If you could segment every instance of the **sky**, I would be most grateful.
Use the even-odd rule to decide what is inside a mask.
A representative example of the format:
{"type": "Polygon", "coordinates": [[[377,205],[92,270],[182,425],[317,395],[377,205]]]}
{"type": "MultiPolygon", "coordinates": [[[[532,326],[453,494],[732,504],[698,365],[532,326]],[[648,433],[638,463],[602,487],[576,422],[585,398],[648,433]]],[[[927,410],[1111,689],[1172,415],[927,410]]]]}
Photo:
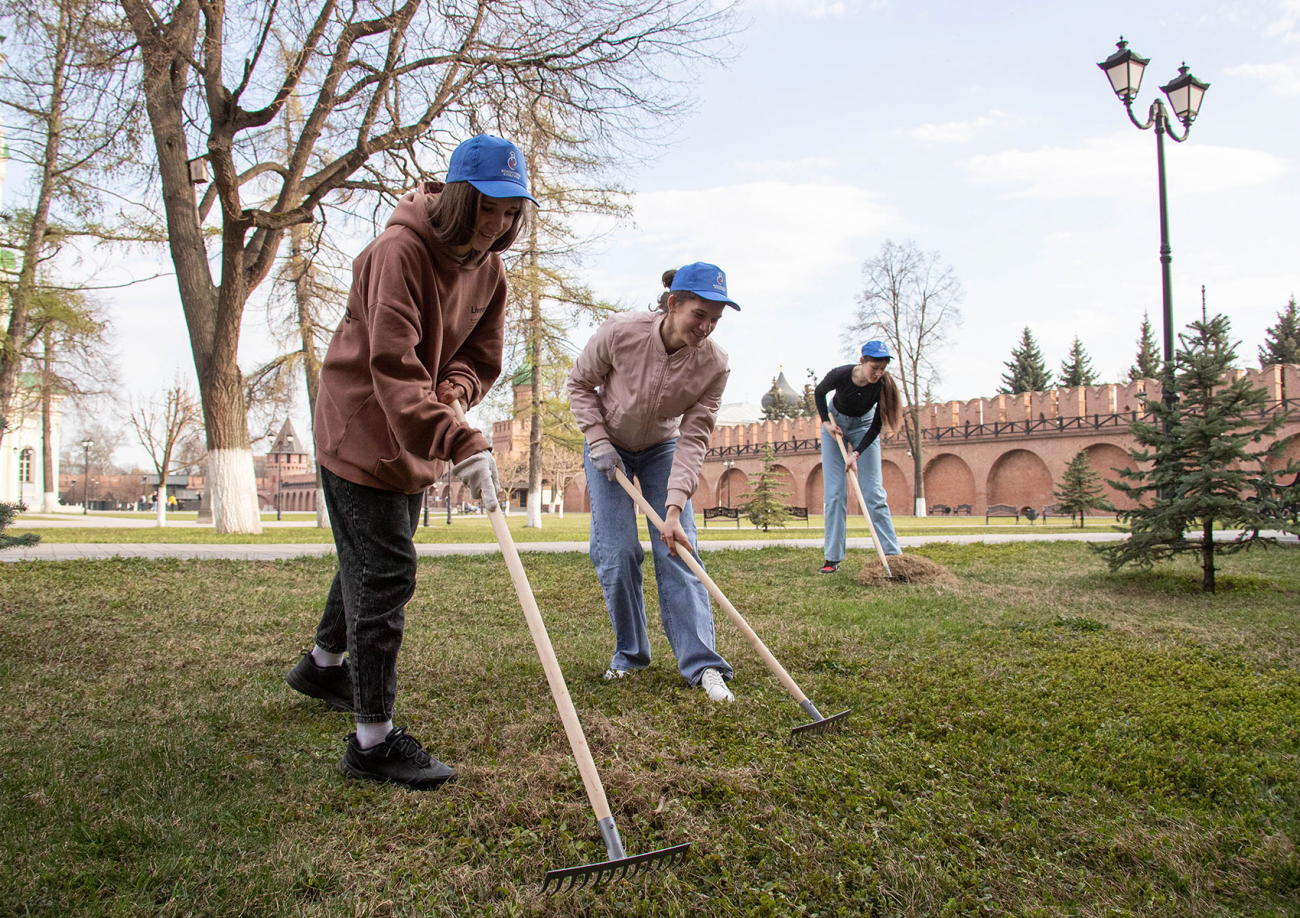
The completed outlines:
{"type": "MultiPolygon", "coordinates": [[[[1174,4],[856,0],[769,0],[745,4],[733,61],[702,73],[692,92],[696,104],[650,164],[617,178],[634,192],[634,221],[609,232],[595,246],[584,273],[597,295],[643,309],[657,296],[663,269],[699,259],[721,265],[742,312],[726,314],[714,335],[732,361],[726,402],[758,401],[781,367],[798,388],[811,367],[821,374],[849,360],[844,330],[857,306],[862,265],[888,239],[936,252],[962,282],[961,324],[940,356],[940,400],[993,395],[1022,329],[1028,325],[1054,371],[1077,334],[1104,381],[1117,381],[1132,364],[1143,310],[1149,310],[1159,336],[1161,303],[1155,136],[1132,127],[1097,63],[1112,53],[1121,34],[1150,62],[1135,110],[1140,116],[1183,61],[1211,86],[1186,144],[1166,144],[1175,321],[1178,327],[1199,316],[1203,284],[1210,310],[1231,316],[1242,365],[1256,364],[1256,348],[1290,296],[1300,293],[1300,153],[1300,0],[1174,4]]],[[[174,278],[165,277],[105,296],[115,329],[124,392],[138,400],[163,390],[177,374],[194,378],[174,278]]],[[[264,309],[253,304],[246,315],[241,361],[247,369],[271,354],[264,309]]],[[[171,269],[133,259],[120,269],[140,278],[171,269]]],[[[294,417],[300,433],[309,435],[305,395],[294,417]]],[[[124,446],[118,462],[143,461],[143,453],[124,446]]]]}

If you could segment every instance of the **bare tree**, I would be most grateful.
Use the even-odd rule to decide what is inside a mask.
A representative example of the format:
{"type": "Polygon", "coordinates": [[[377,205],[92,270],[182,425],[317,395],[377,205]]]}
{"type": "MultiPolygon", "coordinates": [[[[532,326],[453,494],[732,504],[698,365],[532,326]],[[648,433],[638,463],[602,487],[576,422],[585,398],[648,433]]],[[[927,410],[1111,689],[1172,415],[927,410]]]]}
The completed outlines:
{"type": "Polygon", "coordinates": [[[434,6],[418,0],[327,0],[315,5],[174,0],[162,10],[149,0],[119,0],[140,47],[142,88],[153,136],[171,250],[200,386],[210,454],[214,521],[218,531],[259,531],[252,458],[237,351],[242,314],[251,293],[271,272],[289,226],[312,221],[320,205],[339,192],[364,190],[388,195],[429,173],[450,141],[483,106],[518,86],[574,113],[589,128],[584,134],[607,142],[644,131],[647,121],[673,113],[687,83],[664,78],[708,58],[731,19],[702,0],[596,0],[577,9],[559,0],[446,0],[434,6]],[[289,99],[299,95],[306,113],[285,156],[276,156],[269,136],[289,99]],[[197,201],[191,182],[191,160],[201,155],[211,165],[212,183],[197,201]],[[220,277],[213,276],[203,225],[215,207],[220,277]],[[249,206],[248,201],[270,199],[269,206],[249,206]]]}
{"type": "Polygon", "coordinates": [[[864,287],[855,316],[846,330],[846,342],[856,355],[862,339],[877,336],[887,341],[895,357],[889,371],[896,376],[905,404],[905,431],[913,460],[915,514],[925,516],[924,467],[919,409],[929,398],[929,393],[940,377],[934,360],[935,352],[946,343],[949,332],[962,322],[958,304],[962,296],[962,288],[951,266],[943,265],[937,252],[923,253],[913,240],[898,244],[886,239],[877,255],[863,263],[864,287]]]}
{"type": "Polygon", "coordinates": [[[16,256],[16,276],[10,288],[7,331],[0,354],[0,415],[7,414],[13,403],[35,298],[39,295],[39,272],[67,238],[82,235],[104,238],[113,234],[99,222],[100,195],[93,183],[96,177],[111,172],[133,143],[131,127],[138,115],[131,90],[121,82],[132,50],[113,18],[114,8],[98,0],[0,0],[0,18],[13,33],[12,54],[0,76],[0,104],[12,118],[10,144],[13,158],[32,168],[31,198],[16,216],[24,232],[4,246],[16,256]]]}
{"type": "MultiPolygon", "coordinates": [[[[548,423],[547,390],[555,369],[571,367],[573,346],[568,337],[580,323],[597,324],[620,307],[598,299],[574,274],[594,239],[574,230],[574,216],[597,216],[619,221],[631,216],[626,191],[602,177],[608,162],[586,152],[583,138],[565,129],[542,99],[532,99],[522,110],[507,109],[504,128],[522,149],[539,209],[529,223],[527,236],[505,259],[508,277],[507,336],[509,350],[531,373],[527,527],[542,528],[542,479],[548,466],[546,444],[548,423]]],[[[563,426],[568,409],[565,401],[558,423],[563,426]]]]}
{"type": "Polygon", "coordinates": [[[201,435],[202,411],[193,394],[184,382],[176,381],[160,399],[154,399],[144,406],[132,410],[131,423],[139,441],[149,453],[159,478],[159,485],[156,503],[156,517],[159,528],[166,526],[167,476],[173,469],[173,456],[192,448],[189,444],[201,435]]]}

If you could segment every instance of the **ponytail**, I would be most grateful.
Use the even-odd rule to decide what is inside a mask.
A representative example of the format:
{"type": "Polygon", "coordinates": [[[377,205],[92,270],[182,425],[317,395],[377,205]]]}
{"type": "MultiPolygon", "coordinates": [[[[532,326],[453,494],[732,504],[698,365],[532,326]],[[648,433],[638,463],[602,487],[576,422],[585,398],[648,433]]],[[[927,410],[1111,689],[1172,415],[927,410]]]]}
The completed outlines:
{"type": "Polygon", "coordinates": [[[878,407],[884,428],[893,431],[897,430],[902,420],[902,408],[899,390],[892,376],[886,371],[881,378],[881,388],[878,407]]]}
{"type": "Polygon", "coordinates": [[[677,272],[676,268],[666,270],[663,274],[661,279],[664,290],[659,296],[654,306],[651,307],[653,311],[667,312],[669,296],[674,296],[680,301],[687,299],[701,299],[694,294],[686,290],[671,291],[671,285],[677,272]]]}

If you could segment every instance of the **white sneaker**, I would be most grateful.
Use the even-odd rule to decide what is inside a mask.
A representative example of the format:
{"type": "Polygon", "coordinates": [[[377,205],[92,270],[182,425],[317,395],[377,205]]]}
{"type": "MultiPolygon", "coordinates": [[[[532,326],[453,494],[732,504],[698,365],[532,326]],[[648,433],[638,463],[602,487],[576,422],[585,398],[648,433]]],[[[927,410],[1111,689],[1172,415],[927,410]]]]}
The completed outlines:
{"type": "Polygon", "coordinates": [[[717,702],[733,702],[735,698],[734,694],[728,689],[724,680],[719,671],[713,668],[707,668],[703,673],[699,684],[711,700],[717,702]]]}
{"type": "Polygon", "coordinates": [[[604,674],[603,678],[605,682],[615,681],[627,678],[632,671],[607,668],[604,674]]]}

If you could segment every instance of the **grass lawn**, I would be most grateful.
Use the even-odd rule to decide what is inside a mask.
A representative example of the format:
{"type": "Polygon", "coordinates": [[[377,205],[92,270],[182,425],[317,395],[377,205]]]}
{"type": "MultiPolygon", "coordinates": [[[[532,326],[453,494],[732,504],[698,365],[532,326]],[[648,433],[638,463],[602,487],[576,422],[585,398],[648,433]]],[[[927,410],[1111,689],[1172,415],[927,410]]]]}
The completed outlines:
{"type": "Polygon", "coordinates": [[[680,681],[658,624],[651,624],[656,664],[619,685],[599,681],[612,641],[598,586],[586,558],[562,554],[524,558],[630,854],[690,841],[694,852],[680,871],[651,873],[598,894],[538,895],[544,870],[604,859],[598,834],[500,557],[422,560],[401,663],[397,719],[462,772],[460,782],[428,795],[348,781],[335,770],[351,720],[289,690],[281,678],[308,642],[334,568],[327,558],[268,563],[110,561],[0,565],[0,914],[54,916],[476,915],[801,916],[1287,916],[1300,912],[1300,552],[1288,548],[1227,559],[1216,596],[1202,595],[1191,563],[1113,576],[1083,544],[931,545],[918,552],[952,568],[961,586],[864,588],[855,581],[860,551],[834,577],[815,575],[815,549],[710,553],[709,570],[823,712],[854,708],[846,731],[791,747],[785,735],[803,716],[720,612],[718,646],[737,668],[735,705],[722,709],[680,681]]]}
{"type": "MultiPolygon", "coordinates": [[[[210,528],[22,528],[20,521],[9,533],[37,532],[45,543],[124,543],[215,544],[332,543],[331,531],[308,527],[266,527],[260,535],[217,534],[210,528]]],[[[895,527],[899,535],[1071,532],[1070,520],[1056,518],[1031,524],[1005,518],[991,519],[988,524],[977,517],[894,517],[895,527]]],[[[823,516],[812,515],[806,527],[801,521],[765,532],[744,521],[738,528],[734,521],[716,521],[704,528],[702,516],[696,515],[697,532],[702,540],[767,539],[822,539],[823,516]]],[[[589,538],[590,513],[568,513],[564,517],[544,516],[542,529],[525,528],[526,516],[516,512],[507,519],[516,541],[585,541],[589,538]]],[[[478,543],[495,541],[487,516],[456,516],[449,527],[444,515],[430,513],[429,526],[419,528],[415,541],[423,543],[478,543]]],[[[1090,520],[1086,530],[1104,532],[1113,529],[1114,517],[1098,517],[1090,520]]],[[[867,537],[868,532],[861,516],[849,517],[849,537],[867,537]]],[[[644,518],[641,523],[642,532],[647,532],[644,518]]]]}

